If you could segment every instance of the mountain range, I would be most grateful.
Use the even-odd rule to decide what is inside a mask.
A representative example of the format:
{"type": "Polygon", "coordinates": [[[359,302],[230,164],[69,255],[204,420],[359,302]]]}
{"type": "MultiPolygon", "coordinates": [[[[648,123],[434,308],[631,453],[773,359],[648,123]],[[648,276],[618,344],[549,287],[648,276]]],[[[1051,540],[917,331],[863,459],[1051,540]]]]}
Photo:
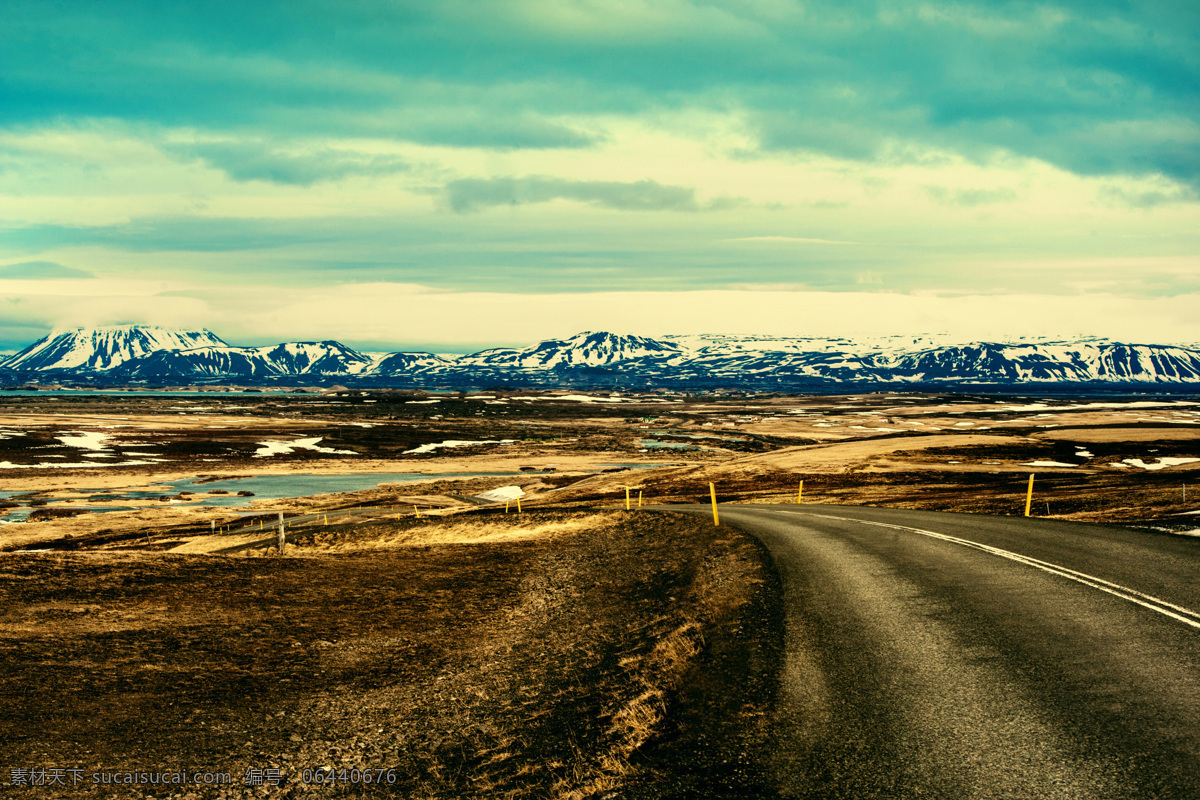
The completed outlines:
{"type": "Polygon", "coordinates": [[[958,343],[939,337],[884,336],[872,339],[791,338],[720,335],[646,337],[589,331],[564,339],[549,339],[521,349],[499,348],[458,356],[423,353],[362,353],[336,341],[295,342],[259,347],[233,347],[206,329],[188,331],[147,326],[125,325],[54,332],[0,362],[0,381],[5,384],[69,382],[96,385],[168,385],[213,383],[251,385],[347,385],[408,388],[474,388],[487,386],[706,389],[722,387],[772,391],[809,390],[872,386],[948,387],[1040,385],[1154,386],[1166,389],[1200,388],[1200,349],[1190,346],[1122,343],[1099,338],[958,343]]]}

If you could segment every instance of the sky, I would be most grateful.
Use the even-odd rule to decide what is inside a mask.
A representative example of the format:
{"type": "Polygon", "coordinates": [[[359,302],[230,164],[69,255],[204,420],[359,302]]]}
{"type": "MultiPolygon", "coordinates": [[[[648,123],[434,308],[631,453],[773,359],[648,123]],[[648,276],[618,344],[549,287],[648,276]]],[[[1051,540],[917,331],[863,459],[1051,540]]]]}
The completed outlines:
{"type": "Polygon", "coordinates": [[[360,349],[462,352],[599,330],[646,335],[710,332],[802,336],[940,333],[968,340],[1087,335],[1150,343],[1200,343],[1200,4],[1193,0],[965,2],[726,0],[237,0],[4,1],[0,19],[0,350],[20,349],[55,328],[131,323],[210,329],[234,345],[334,338],[360,349]]]}

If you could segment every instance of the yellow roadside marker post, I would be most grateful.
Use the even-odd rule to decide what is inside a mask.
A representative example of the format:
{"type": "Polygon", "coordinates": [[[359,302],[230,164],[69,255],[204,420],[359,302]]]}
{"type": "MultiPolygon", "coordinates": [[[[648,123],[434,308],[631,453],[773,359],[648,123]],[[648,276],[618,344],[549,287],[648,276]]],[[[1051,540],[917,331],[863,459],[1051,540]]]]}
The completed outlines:
{"type": "Polygon", "coordinates": [[[625,508],[627,512],[631,510],[630,492],[630,488],[627,486],[625,486],[625,508]]]}
{"type": "Polygon", "coordinates": [[[510,501],[506,501],[506,503],[504,513],[507,514],[509,513],[510,501]]]}
{"type": "Polygon", "coordinates": [[[799,486],[797,498],[797,503],[798,505],[802,503],[803,484],[803,480],[799,480],[799,486]]]}
{"type": "Polygon", "coordinates": [[[712,507],[714,523],[715,526],[719,526],[719,517],[714,483],[710,482],[710,492],[712,507]]]}
{"type": "Polygon", "coordinates": [[[517,513],[519,514],[523,514],[522,510],[520,496],[517,496],[516,499],[517,509],[517,513]]]}
{"type": "Polygon", "coordinates": [[[1027,491],[1027,496],[1024,517],[1030,517],[1032,496],[1032,492],[1034,481],[1034,474],[1030,473],[1027,491]]]}
{"type": "Polygon", "coordinates": [[[642,490],[639,490],[638,497],[638,506],[640,509],[643,505],[642,494],[642,490]]]}
{"type": "Polygon", "coordinates": [[[414,506],[414,510],[416,518],[420,518],[421,516],[419,509],[415,504],[414,506]]]}

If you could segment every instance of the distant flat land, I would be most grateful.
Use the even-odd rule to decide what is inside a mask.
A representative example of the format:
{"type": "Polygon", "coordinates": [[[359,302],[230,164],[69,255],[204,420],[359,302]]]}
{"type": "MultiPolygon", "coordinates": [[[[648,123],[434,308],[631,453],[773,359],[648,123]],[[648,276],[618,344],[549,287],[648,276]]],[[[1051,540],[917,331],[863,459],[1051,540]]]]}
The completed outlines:
{"type": "Polygon", "coordinates": [[[1038,514],[1099,521],[1174,520],[1197,505],[1183,498],[1183,486],[1200,468],[1200,454],[1200,401],[1179,398],[1083,399],[994,398],[941,395],[755,396],[493,392],[442,394],[349,391],[306,395],[240,393],[173,396],[58,394],[0,397],[0,487],[15,518],[42,502],[44,522],[0,527],[0,549],[63,533],[86,536],[99,531],[230,524],[245,510],[267,513],[362,504],[384,507],[411,505],[413,500],[448,510],[473,506],[471,496],[500,485],[519,485],[532,505],[623,503],[625,486],[657,502],[689,502],[706,496],[708,482],[715,482],[724,502],[775,502],[794,495],[801,479],[811,500],[995,513],[1022,513],[1026,475],[1034,471],[1038,514]],[[307,500],[254,500],[243,509],[205,507],[200,496],[179,497],[161,482],[181,479],[296,474],[395,473],[429,474],[430,480],[307,500]],[[435,480],[439,474],[510,473],[459,481],[435,480]],[[107,506],[129,510],[92,513],[107,506]]]}
{"type": "MultiPolygon", "coordinates": [[[[794,505],[801,485],[805,502],[1021,516],[1030,474],[1035,474],[1033,516],[1123,523],[1186,534],[1200,527],[1200,402],[1193,398],[1055,399],[913,395],[781,396],[491,392],[443,394],[353,391],[300,395],[210,393],[199,397],[71,394],[0,395],[0,521],[0,642],[8,664],[0,743],[23,766],[174,768],[277,767],[295,775],[307,768],[396,769],[396,796],[584,798],[621,787],[650,798],[724,787],[740,797],[764,780],[762,750],[782,632],[775,576],[764,550],[747,536],[701,517],[637,513],[636,506],[707,503],[711,483],[722,506],[794,505]],[[256,478],[365,476],[354,490],[267,497],[256,478]],[[479,495],[521,489],[521,513],[479,495]],[[272,525],[285,518],[288,551],[279,559],[272,525]],[[236,499],[238,486],[260,490],[236,499]]],[[[198,797],[261,796],[241,785],[197,792],[198,797]]],[[[338,795],[375,796],[382,788],[339,785],[338,795]]],[[[305,787],[288,797],[329,796],[329,787],[305,787]]],[[[100,788],[93,796],[138,796],[100,788]]]]}

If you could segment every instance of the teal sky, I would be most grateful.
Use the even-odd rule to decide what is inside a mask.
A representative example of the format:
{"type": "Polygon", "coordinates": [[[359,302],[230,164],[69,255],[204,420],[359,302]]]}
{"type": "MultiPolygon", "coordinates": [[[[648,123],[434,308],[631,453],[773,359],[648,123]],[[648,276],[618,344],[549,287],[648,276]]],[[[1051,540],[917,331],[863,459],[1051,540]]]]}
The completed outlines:
{"type": "Polygon", "coordinates": [[[359,347],[466,350],[603,328],[648,335],[710,331],[806,336],[946,332],[968,338],[1088,334],[1143,341],[1200,342],[1200,4],[1193,2],[787,2],[772,0],[490,0],[286,2],[7,2],[0,17],[0,349],[21,348],[54,327],[133,322],[209,328],[236,344],[333,337],[359,347]]]}

